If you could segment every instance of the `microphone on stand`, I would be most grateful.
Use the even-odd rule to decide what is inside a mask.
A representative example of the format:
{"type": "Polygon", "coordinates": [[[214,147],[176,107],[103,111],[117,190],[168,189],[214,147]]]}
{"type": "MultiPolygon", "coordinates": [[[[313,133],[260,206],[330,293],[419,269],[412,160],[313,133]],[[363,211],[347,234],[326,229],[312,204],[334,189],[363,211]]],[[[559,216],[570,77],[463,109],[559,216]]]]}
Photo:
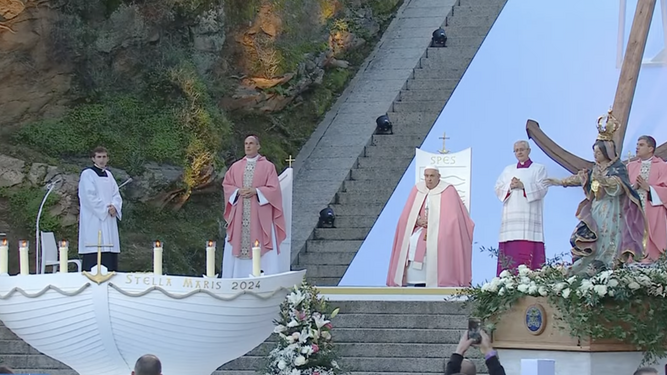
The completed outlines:
{"type": "Polygon", "coordinates": [[[127,180],[122,183],[122,184],[118,186],[119,189],[123,187],[133,181],[133,179],[132,178],[128,178],[127,180]]]}
{"type": "Polygon", "coordinates": [[[48,197],[55,188],[58,183],[62,181],[62,178],[58,177],[58,178],[50,182],[46,185],[47,191],[40,205],[37,215],[36,222],[36,226],[35,259],[35,273],[37,274],[41,273],[40,263],[40,249],[41,241],[40,224],[40,220],[43,208],[46,202],[48,197]]]}

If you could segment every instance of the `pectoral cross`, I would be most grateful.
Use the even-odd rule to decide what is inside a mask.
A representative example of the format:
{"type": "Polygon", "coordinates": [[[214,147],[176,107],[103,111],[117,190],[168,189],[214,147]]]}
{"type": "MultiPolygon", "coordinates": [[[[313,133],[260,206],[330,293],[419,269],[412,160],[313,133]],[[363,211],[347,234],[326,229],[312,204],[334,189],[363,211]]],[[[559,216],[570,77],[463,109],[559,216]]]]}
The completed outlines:
{"type": "Polygon", "coordinates": [[[442,140],[443,140],[443,143],[442,150],[437,151],[441,154],[446,154],[450,152],[445,148],[446,142],[446,140],[450,139],[450,138],[446,136],[446,132],[443,132],[443,136],[441,137],[438,138],[442,140]]]}
{"type": "MultiPolygon", "coordinates": [[[[622,154],[623,143],[627,128],[627,124],[642,62],[651,22],[655,8],[656,0],[638,0],[636,9],[622,65],[616,92],[612,108],[614,117],[621,123],[613,138],[618,155],[622,154]]],[[[592,168],[593,162],[586,160],[567,151],[553,141],[539,128],[539,124],[533,120],[528,120],[526,126],[528,137],[534,141],[551,159],[572,173],[576,173],[580,170],[592,168]]],[[[667,142],[656,148],[655,154],[664,158],[667,154],[667,142]]]]}
{"type": "Polygon", "coordinates": [[[292,166],[292,162],[293,162],[296,160],[292,158],[292,155],[289,155],[288,159],[284,160],[287,162],[288,162],[288,167],[291,168],[292,166]]]}
{"type": "Polygon", "coordinates": [[[114,276],[116,272],[109,272],[104,275],[101,272],[101,256],[103,247],[113,247],[113,245],[109,244],[108,245],[102,244],[102,232],[98,230],[98,243],[91,245],[85,245],[85,247],[97,247],[97,267],[96,274],[91,274],[90,272],[84,271],[83,274],[91,280],[99,284],[108,280],[114,276]]]}

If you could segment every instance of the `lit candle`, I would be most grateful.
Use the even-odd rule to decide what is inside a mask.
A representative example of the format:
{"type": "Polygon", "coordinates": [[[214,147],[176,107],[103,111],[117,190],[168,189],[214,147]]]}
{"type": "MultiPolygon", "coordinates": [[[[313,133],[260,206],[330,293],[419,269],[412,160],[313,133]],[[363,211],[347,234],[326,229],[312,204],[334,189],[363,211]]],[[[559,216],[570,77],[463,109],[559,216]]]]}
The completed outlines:
{"type": "Polygon", "coordinates": [[[208,240],[206,246],[206,276],[211,278],[215,277],[215,248],[216,244],[215,241],[208,240]]]}
{"type": "Polygon", "coordinates": [[[156,275],[162,275],[163,257],[163,244],[162,244],[160,240],[154,241],[154,246],[153,250],[154,254],[153,265],[153,273],[156,275]]]}
{"type": "Polygon", "coordinates": [[[0,274],[8,274],[8,242],[7,238],[3,237],[0,241],[0,274]]]}
{"type": "Polygon", "coordinates": [[[59,263],[60,273],[67,273],[68,271],[68,251],[69,245],[68,241],[64,240],[60,240],[59,253],[59,263]]]}
{"type": "Polygon", "coordinates": [[[29,245],[27,240],[19,240],[19,252],[20,274],[23,275],[29,275],[29,266],[28,247],[29,245]]]}
{"type": "Polygon", "coordinates": [[[259,242],[260,241],[256,240],[253,248],[252,249],[252,258],[253,272],[253,276],[258,277],[261,275],[261,250],[259,246],[259,242]]]}

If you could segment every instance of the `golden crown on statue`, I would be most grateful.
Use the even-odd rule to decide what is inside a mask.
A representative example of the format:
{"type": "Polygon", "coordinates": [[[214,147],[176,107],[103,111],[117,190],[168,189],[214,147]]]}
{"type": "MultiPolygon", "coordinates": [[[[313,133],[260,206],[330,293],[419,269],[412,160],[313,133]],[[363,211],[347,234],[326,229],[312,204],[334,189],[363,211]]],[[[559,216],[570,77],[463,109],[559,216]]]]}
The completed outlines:
{"type": "Polygon", "coordinates": [[[604,141],[609,141],[613,140],[613,136],[616,131],[620,126],[620,122],[614,117],[612,113],[611,107],[608,111],[607,115],[605,115],[598,117],[597,125],[598,131],[598,135],[597,139],[604,141]]]}

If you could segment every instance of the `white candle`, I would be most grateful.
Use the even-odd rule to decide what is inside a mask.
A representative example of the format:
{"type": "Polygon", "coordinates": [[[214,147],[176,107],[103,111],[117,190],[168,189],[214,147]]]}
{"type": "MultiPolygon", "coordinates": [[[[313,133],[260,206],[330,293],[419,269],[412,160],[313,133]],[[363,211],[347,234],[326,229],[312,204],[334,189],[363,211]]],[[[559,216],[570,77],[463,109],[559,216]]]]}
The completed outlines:
{"type": "Polygon", "coordinates": [[[0,274],[8,274],[8,242],[7,238],[2,238],[0,241],[0,274]]]}
{"type": "Polygon", "coordinates": [[[258,277],[261,275],[261,248],[259,247],[259,243],[256,239],[253,249],[252,247],[252,258],[253,272],[253,276],[258,277]]]}
{"type": "Polygon", "coordinates": [[[153,250],[154,254],[153,265],[153,273],[156,275],[162,275],[163,255],[163,245],[159,240],[154,242],[154,246],[153,250]]]}
{"type": "Polygon", "coordinates": [[[62,240],[61,242],[60,240],[59,255],[59,265],[60,273],[67,273],[68,271],[68,249],[69,245],[68,241],[62,240]]]}
{"type": "Polygon", "coordinates": [[[22,241],[19,241],[19,252],[20,274],[23,275],[28,275],[29,273],[29,268],[28,245],[28,241],[24,240],[20,240],[22,241]]]}
{"type": "Polygon", "coordinates": [[[211,278],[215,277],[215,245],[216,245],[215,241],[207,241],[206,254],[206,276],[211,278]]]}

